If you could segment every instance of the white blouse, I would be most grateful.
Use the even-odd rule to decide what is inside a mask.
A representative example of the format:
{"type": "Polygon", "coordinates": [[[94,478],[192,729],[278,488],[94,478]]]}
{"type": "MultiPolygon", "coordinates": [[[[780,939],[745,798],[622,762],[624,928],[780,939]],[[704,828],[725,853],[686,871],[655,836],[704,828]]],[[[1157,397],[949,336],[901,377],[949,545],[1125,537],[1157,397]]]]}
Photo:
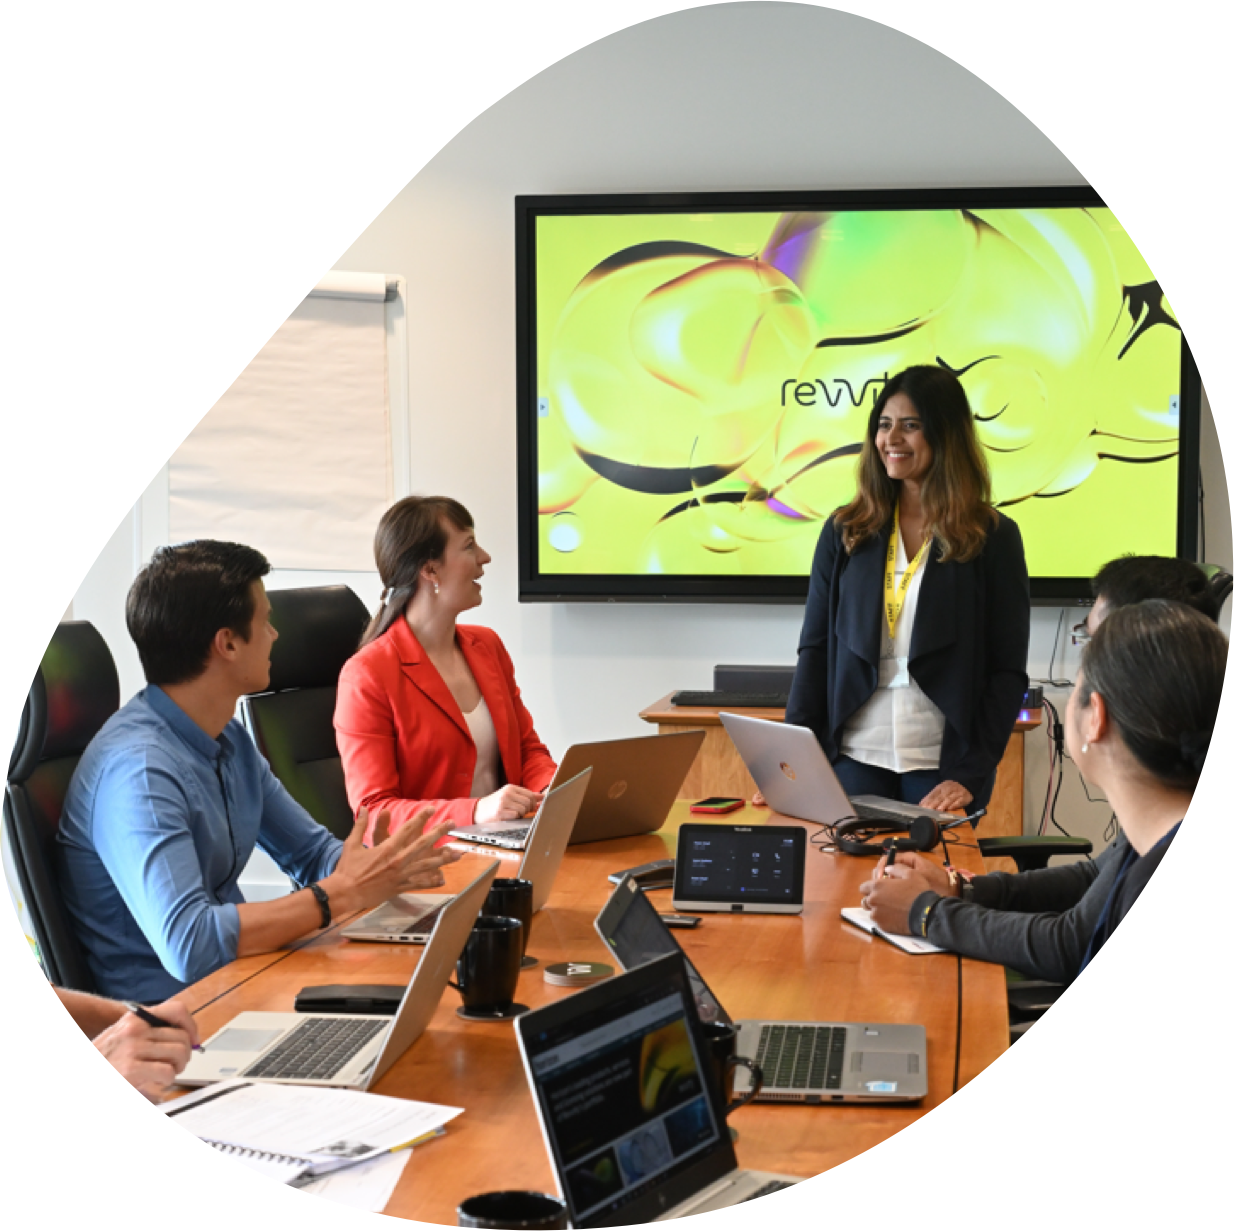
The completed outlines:
{"type": "Polygon", "coordinates": [[[483,798],[495,792],[499,785],[499,752],[495,727],[485,701],[482,696],[474,710],[464,716],[477,752],[477,757],[470,794],[470,798],[483,798]]]}
{"type": "MultiPolygon", "coordinates": [[[[912,679],[907,668],[920,585],[929,565],[929,552],[910,583],[896,626],[894,641],[889,633],[884,605],[880,603],[882,630],[878,686],[872,696],[844,724],[839,751],[856,761],[901,773],[918,770],[939,768],[945,716],[912,679]]],[[[909,565],[902,536],[898,537],[894,569],[897,588],[909,565]]]]}

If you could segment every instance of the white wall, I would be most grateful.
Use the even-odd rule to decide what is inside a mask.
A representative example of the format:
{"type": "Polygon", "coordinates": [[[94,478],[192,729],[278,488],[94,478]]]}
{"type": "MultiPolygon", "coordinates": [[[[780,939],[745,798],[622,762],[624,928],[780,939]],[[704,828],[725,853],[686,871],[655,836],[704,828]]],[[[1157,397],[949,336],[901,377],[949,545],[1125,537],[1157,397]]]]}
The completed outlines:
{"type": "MultiPolygon", "coordinates": [[[[935,51],[887,28],[840,12],[790,4],[754,3],[690,10],[643,24],[591,45],[524,84],[468,126],[398,195],[336,263],[336,268],[378,271],[407,278],[413,490],[454,495],[472,510],[480,539],[494,557],[479,618],[498,629],[514,657],[525,696],[548,746],[559,752],[573,741],[646,732],[636,712],[674,687],[708,687],[715,662],[793,662],[801,607],[517,604],[515,438],[514,196],[519,193],[1080,184],[1084,178],[1040,131],[982,82],[935,51]]],[[[133,526],[122,526],[79,592],[73,613],[99,622],[120,657],[126,697],[142,682],[117,616],[132,572],[133,526]]],[[[1228,496],[1212,423],[1205,413],[1208,558],[1231,563],[1228,496]]],[[[1100,840],[1109,810],[1087,805],[1069,766],[1072,788],[1060,809],[1080,832],[1100,840]]],[[[1034,611],[1029,674],[1045,676],[1059,612],[1034,611]]],[[[1029,738],[1026,813],[1040,812],[1046,745],[1040,731],[1029,738]]],[[[372,574],[348,579],[367,602],[375,601],[379,588],[372,574]]],[[[1075,658],[1067,636],[1055,677],[1074,672],[1075,658]]],[[[277,575],[271,585],[316,584],[325,576],[277,575]]],[[[1064,616],[1067,630],[1082,613],[1064,616]]]]}

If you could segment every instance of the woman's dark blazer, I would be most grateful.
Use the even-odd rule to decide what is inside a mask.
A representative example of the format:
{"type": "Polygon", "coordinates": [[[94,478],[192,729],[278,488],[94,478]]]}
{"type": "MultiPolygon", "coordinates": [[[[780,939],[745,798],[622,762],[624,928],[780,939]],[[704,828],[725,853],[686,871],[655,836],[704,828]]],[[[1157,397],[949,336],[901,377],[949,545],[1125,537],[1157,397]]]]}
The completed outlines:
{"type": "MultiPolygon", "coordinates": [[[[966,563],[940,562],[937,542],[922,578],[909,653],[909,674],[945,716],[940,765],[942,779],[957,781],[975,796],[996,770],[1024,701],[1030,620],[1029,587],[1021,534],[1013,521],[1001,514],[978,557],[966,563]]],[[[796,669],[785,721],[812,728],[829,760],[838,760],[841,727],[877,688],[882,624],[881,601],[890,524],[848,555],[833,517],[823,527],[814,558],[796,669]]]]}

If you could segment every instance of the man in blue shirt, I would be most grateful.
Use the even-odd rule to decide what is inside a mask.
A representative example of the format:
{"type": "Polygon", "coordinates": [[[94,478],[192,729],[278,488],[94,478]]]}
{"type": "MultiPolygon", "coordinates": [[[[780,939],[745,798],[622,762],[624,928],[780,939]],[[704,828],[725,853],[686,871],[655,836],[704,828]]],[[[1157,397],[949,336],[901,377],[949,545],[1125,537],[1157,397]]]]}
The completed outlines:
{"type": "Polygon", "coordinates": [[[148,685],[107,721],[84,754],[67,793],[59,834],[64,899],[101,993],[149,1003],[164,1000],[237,957],[274,950],[346,913],[378,905],[399,893],[442,885],[441,867],[459,855],[434,848],[440,830],[426,828],[430,807],[384,842],[388,819],[378,818],[379,841],[370,849],[362,844],[368,817],[363,809],[346,843],[334,838],[302,809],[279,783],[234,715],[239,697],[268,688],[271,648],[276,637],[262,580],[270,568],[262,554],[242,545],[203,540],[157,550],[128,593],[127,626],[137,646],[148,685]],[[303,889],[274,901],[246,904],[236,882],[257,844],[303,889]]]}

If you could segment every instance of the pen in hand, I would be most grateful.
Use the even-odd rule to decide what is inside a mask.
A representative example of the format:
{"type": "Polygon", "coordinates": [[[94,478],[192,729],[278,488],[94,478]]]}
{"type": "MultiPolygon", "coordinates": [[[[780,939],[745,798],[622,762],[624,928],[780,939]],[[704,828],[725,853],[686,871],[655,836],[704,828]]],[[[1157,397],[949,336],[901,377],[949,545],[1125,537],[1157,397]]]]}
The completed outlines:
{"type": "MultiPolygon", "coordinates": [[[[143,1006],[133,1001],[121,1001],[125,1008],[151,1027],[175,1029],[174,1024],[151,1012],[143,1006]]],[[[203,1051],[201,1044],[194,1044],[193,1051],[203,1051]]]]}
{"type": "Polygon", "coordinates": [[[895,862],[897,851],[897,846],[894,840],[887,842],[885,862],[881,878],[885,879],[889,877],[889,870],[895,862]]]}

